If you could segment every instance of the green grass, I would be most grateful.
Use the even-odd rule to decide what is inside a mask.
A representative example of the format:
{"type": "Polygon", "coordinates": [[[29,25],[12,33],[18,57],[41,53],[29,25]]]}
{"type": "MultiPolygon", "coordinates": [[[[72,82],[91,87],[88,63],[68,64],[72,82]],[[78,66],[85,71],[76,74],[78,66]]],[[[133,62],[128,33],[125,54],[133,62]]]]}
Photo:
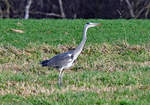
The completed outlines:
{"type": "Polygon", "coordinates": [[[45,20],[47,19],[39,20],[19,20],[15,19],[11,20],[7,19],[0,19],[0,105],[134,105],[148,105],[150,101],[150,49],[149,45],[150,37],[150,20],[45,20]],[[89,29],[88,34],[88,39],[84,49],[73,67],[65,71],[63,80],[64,86],[60,89],[57,84],[58,78],[58,72],[53,69],[49,70],[46,68],[42,68],[39,64],[40,61],[50,58],[55,55],[76,47],[81,42],[83,27],[86,22],[93,22],[102,23],[102,26],[89,29]],[[13,32],[12,29],[24,30],[24,33],[13,32]]]}
{"type": "Polygon", "coordinates": [[[88,22],[97,22],[102,24],[102,26],[100,27],[96,27],[88,31],[88,39],[87,44],[94,43],[96,43],[95,42],[100,44],[105,42],[106,43],[115,43],[115,42],[124,40],[128,42],[130,44],[141,44],[149,42],[150,38],[150,33],[149,29],[150,27],[149,20],[45,20],[47,19],[39,20],[14,20],[4,19],[6,20],[1,19],[0,22],[0,27],[1,33],[0,42],[4,43],[5,44],[10,44],[17,47],[21,48],[25,47],[30,43],[40,44],[44,43],[52,45],[64,44],[68,44],[79,43],[82,37],[82,33],[84,24],[88,22]],[[16,33],[11,31],[11,29],[20,29],[24,31],[24,34],[16,33]]]}

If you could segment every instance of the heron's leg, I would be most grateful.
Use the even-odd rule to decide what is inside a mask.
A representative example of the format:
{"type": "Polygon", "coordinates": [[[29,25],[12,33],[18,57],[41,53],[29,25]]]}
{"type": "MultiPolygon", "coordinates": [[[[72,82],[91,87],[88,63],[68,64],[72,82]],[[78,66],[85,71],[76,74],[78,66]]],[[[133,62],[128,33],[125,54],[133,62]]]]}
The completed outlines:
{"type": "Polygon", "coordinates": [[[59,74],[59,82],[58,80],[59,86],[60,86],[64,85],[62,83],[63,72],[63,68],[61,68],[59,74]]]}

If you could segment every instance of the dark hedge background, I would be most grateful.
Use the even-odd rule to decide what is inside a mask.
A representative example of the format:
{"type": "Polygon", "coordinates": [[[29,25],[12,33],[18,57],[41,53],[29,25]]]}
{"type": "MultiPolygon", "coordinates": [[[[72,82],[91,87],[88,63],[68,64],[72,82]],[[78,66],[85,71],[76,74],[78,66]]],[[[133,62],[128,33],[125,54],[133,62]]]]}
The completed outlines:
{"type": "Polygon", "coordinates": [[[110,19],[127,18],[125,19],[136,18],[150,18],[150,0],[0,0],[0,18],[25,18],[25,15],[27,7],[29,3],[29,1],[33,1],[32,2],[29,8],[29,18],[75,18],[95,18],[110,19]]]}

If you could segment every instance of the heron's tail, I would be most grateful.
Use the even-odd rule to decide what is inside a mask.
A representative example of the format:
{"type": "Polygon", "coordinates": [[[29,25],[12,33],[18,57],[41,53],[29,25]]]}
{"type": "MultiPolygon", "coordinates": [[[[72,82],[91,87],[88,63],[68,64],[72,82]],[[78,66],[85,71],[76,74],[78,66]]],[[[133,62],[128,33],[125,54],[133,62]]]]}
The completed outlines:
{"type": "Polygon", "coordinates": [[[45,60],[39,63],[44,67],[44,66],[48,66],[48,64],[49,60],[45,60]]]}

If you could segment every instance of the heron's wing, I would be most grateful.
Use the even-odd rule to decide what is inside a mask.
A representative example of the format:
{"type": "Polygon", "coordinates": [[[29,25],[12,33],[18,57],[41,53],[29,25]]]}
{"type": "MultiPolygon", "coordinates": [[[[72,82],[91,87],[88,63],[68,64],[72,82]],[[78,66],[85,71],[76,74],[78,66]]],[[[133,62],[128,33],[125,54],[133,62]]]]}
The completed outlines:
{"type": "Polygon", "coordinates": [[[70,51],[65,53],[59,54],[57,55],[50,59],[49,58],[48,66],[58,68],[60,68],[67,65],[69,63],[73,61],[73,55],[72,51],[70,51]]]}

